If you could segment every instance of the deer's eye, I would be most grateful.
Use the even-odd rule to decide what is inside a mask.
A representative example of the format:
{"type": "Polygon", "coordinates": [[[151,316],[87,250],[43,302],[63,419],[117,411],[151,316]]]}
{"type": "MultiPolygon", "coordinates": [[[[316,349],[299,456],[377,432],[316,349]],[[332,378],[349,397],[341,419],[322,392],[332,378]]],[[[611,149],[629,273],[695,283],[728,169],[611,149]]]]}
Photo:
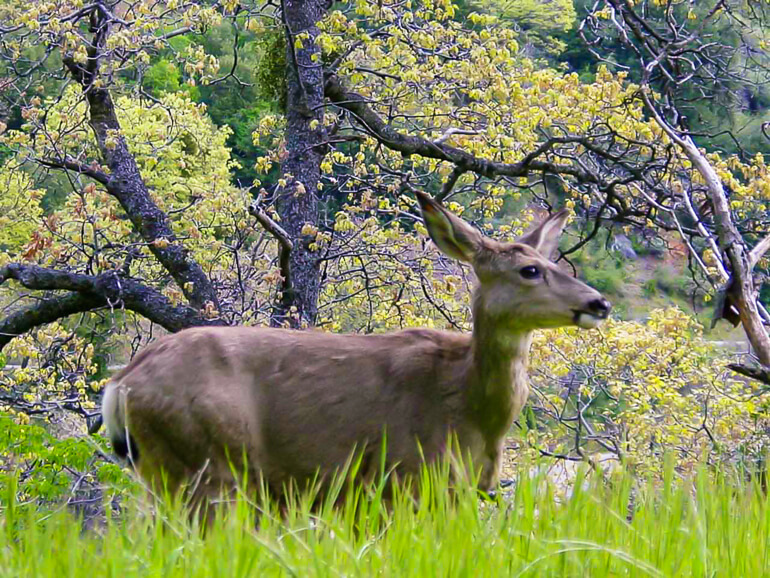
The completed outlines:
{"type": "Polygon", "coordinates": [[[528,279],[534,279],[540,277],[540,270],[535,266],[527,266],[520,269],[520,273],[523,278],[528,279]]]}

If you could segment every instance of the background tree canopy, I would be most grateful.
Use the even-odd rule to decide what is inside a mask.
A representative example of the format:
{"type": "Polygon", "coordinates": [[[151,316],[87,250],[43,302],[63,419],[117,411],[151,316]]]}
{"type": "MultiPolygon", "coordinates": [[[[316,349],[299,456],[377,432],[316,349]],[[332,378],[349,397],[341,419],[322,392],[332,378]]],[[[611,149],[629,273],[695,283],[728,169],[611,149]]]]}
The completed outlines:
{"type": "Polygon", "coordinates": [[[0,403],[19,428],[33,419],[63,421],[62,408],[91,420],[108,374],[160,332],[207,324],[261,324],[370,333],[414,325],[468,330],[470,271],[440,256],[428,242],[410,189],[426,190],[494,238],[512,240],[540,215],[565,205],[575,213],[559,259],[616,300],[619,319],[604,330],[579,335],[568,330],[543,334],[534,345],[533,380],[537,390],[513,444],[522,451],[579,461],[604,452],[643,471],[661,472],[661,453],[674,448],[685,471],[705,452],[715,462],[746,465],[760,460],[767,442],[767,401],[761,381],[747,381],[726,370],[726,363],[765,382],[770,359],[762,285],[770,232],[768,48],[770,5],[758,0],[664,1],[378,1],[194,2],[175,0],[120,2],[45,2],[0,4],[0,112],[0,367],[0,403]],[[705,337],[696,317],[716,303],[715,320],[726,319],[744,329],[751,349],[738,359],[711,342],[741,339],[719,328],[705,337]]]}

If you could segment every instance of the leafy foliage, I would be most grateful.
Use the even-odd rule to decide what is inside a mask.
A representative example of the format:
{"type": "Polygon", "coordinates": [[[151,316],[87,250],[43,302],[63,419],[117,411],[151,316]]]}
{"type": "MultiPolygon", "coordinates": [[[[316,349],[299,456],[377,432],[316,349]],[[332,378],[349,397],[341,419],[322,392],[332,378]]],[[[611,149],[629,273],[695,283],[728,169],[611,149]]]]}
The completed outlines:
{"type": "Polygon", "coordinates": [[[32,180],[23,172],[19,169],[13,161],[8,161],[0,171],[0,250],[17,251],[29,241],[39,222],[42,212],[40,204],[43,194],[42,190],[33,188],[32,180]]]}
{"type": "Polygon", "coordinates": [[[518,1],[504,0],[480,0],[476,3],[486,10],[504,19],[509,19],[526,28],[532,28],[545,32],[565,31],[572,27],[576,19],[576,13],[572,0],[549,0],[542,2],[531,0],[518,1]]]}
{"type": "Polygon", "coordinates": [[[577,26],[577,16],[573,0],[475,0],[469,4],[481,13],[498,17],[502,23],[509,24],[518,33],[520,42],[525,45],[525,52],[531,56],[546,56],[550,62],[559,61],[558,55],[566,48],[566,43],[561,39],[577,26]]]}
{"type": "Polygon", "coordinates": [[[34,333],[30,333],[13,340],[6,351],[9,358],[23,361],[20,367],[8,368],[0,375],[0,409],[7,411],[19,410],[18,417],[23,422],[29,422],[29,416],[63,406],[85,415],[96,408],[93,393],[99,392],[106,380],[94,378],[98,368],[93,359],[94,347],[83,338],[77,336],[61,325],[54,323],[34,333]]]}
{"type": "Polygon", "coordinates": [[[527,441],[536,448],[580,458],[584,455],[611,454],[640,473],[662,475],[666,452],[674,453],[678,473],[692,473],[703,456],[720,469],[751,470],[763,459],[770,441],[767,437],[767,400],[760,396],[762,389],[731,376],[714,346],[703,339],[701,326],[679,309],[653,310],[647,323],[610,321],[604,329],[588,332],[563,329],[537,335],[533,344],[532,383],[537,393],[533,411],[538,418],[538,427],[527,432],[527,441]]]}
{"type": "Polygon", "coordinates": [[[94,454],[95,440],[84,436],[58,439],[40,425],[29,423],[20,423],[5,411],[0,411],[0,492],[6,504],[16,501],[35,507],[42,502],[56,502],[71,492],[76,477],[80,480],[80,484],[109,484],[115,489],[127,487],[128,480],[117,466],[96,459],[94,454]]]}

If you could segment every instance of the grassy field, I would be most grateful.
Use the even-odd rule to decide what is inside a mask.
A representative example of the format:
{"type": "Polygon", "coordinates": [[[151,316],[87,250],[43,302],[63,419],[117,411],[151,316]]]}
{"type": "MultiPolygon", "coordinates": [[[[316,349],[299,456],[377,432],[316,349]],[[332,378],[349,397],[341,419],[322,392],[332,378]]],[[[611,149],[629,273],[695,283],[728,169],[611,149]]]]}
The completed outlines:
{"type": "Polygon", "coordinates": [[[732,486],[704,475],[688,482],[666,480],[663,484],[635,486],[627,475],[610,482],[579,479],[571,496],[559,498],[541,479],[522,477],[512,491],[490,502],[463,486],[448,493],[446,472],[426,474],[420,482],[423,497],[416,505],[406,492],[398,492],[388,509],[384,507],[379,488],[347,493],[343,507],[333,508],[329,500],[314,513],[307,499],[297,499],[282,518],[272,507],[250,505],[240,499],[203,537],[179,507],[163,506],[151,513],[141,499],[130,500],[119,519],[108,519],[88,531],[64,510],[48,512],[22,507],[5,496],[0,529],[0,573],[4,576],[192,577],[197,576],[618,576],[761,576],[770,574],[770,511],[767,498],[757,485],[732,486]],[[254,517],[257,510],[262,511],[257,530],[254,517]]]}

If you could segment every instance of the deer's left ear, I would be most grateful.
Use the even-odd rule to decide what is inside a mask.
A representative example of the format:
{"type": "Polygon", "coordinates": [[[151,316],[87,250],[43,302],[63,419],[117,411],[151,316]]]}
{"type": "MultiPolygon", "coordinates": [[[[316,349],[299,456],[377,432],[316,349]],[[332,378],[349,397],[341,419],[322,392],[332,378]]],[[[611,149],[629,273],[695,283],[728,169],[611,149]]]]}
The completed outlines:
{"type": "Polygon", "coordinates": [[[420,191],[414,191],[419,202],[427,230],[430,236],[442,252],[451,257],[469,263],[473,262],[473,257],[483,248],[483,235],[473,227],[447,210],[427,194],[420,191]]]}
{"type": "Polygon", "coordinates": [[[516,242],[528,245],[535,249],[546,258],[550,259],[558,247],[559,239],[569,216],[569,210],[565,208],[550,216],[533,229],[517,239],[516,242]]]}

